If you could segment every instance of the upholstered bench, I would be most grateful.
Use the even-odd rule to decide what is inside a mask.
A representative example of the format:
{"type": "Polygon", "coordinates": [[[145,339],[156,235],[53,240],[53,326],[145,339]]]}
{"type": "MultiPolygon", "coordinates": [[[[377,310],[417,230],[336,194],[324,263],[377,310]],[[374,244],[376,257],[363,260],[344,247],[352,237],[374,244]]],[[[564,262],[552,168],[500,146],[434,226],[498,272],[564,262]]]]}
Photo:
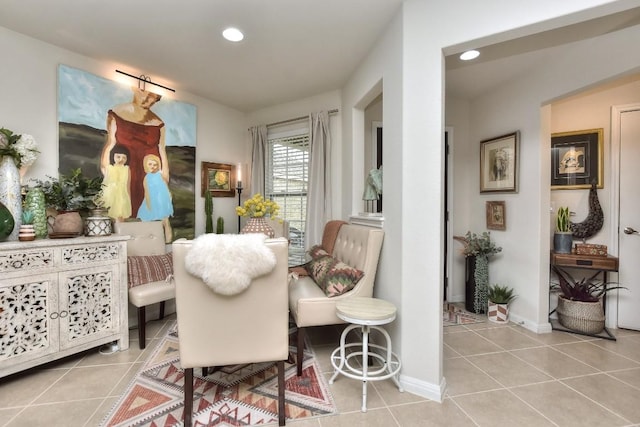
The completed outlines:
{"type": "Polygon", "coordinates": [[[339,229],[331,255],[336,260],[362,272],[362,276],[352,289],[340,295],[330,297],[314,280],[311,276],[303,276],[291,279],[289,287],[289,309],[298,329],[297,336],[297,376],[301,375],[304,350],[305,327],[339,324],[347,323],[336,315],[336,304],[340,301],[354,296],[363,297],[372,297],[376,272],[384,235],[384,230],[358,225],[344,224],[339,229]]]}

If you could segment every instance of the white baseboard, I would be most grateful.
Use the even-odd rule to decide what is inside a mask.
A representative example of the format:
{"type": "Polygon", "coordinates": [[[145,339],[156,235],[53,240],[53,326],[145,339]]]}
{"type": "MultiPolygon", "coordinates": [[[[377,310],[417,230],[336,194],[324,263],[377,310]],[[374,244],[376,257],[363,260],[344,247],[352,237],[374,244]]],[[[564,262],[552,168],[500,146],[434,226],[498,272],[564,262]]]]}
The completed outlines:
{"type": "Polygon", "coordinates": [[[549,333],[552,331],[550,322],[539,323],[541,324],[536,323],[524,318],[510,312],[509,317],[509,321],[518,324],[531,331],[535,333],[549,333]]]}
{"type": "Polygon", "coordinates": [[[443,378],[440,385],[430,383],[411,377],[400,374],[400,383],[406,392],[409,392],[428,399],[436,401],[441,403],[444,399],[447,385],[446,384],[446,379],[443,378]]]}

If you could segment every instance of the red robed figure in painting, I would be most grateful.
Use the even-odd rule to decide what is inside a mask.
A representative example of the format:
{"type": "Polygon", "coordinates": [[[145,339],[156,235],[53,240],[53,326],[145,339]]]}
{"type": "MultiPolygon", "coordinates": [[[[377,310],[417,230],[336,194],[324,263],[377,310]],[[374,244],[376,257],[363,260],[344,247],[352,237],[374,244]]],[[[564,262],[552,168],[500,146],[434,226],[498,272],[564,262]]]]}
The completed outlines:
{"type": "MultiPolygon", "coordinates": [[[[126,147],[129,153],[129,160],[130,185],[129,192],[131,201],[132,217],[137,217],[139,208],[145,199],[143,181],[145,176],[144,163],[145,156],[150,155],[158,156],[161,163],[160,167],[163,180],[169,185],[169,167],[166,150],[165,139],[165,126],[163,120],[149,109],[161,99],[160,95],[133,87],[133,102],[121,104],[108,111],[107,118],[107,140],[103,152],[103,159],[109,157],[108,153],[117,145],[126,147]]],[[[166,238],[170,241],[171,232],[169,223],[167,219],[165,232],[166,238]]]]}

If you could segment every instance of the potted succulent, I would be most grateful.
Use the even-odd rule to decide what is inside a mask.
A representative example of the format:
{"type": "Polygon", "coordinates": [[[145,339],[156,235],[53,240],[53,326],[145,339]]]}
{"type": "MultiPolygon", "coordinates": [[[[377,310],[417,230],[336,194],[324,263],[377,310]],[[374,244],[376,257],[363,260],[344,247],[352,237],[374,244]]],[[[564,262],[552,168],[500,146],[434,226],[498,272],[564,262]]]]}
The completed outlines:
{"type": "Polygon", "coordinates": [[[490,256],[499,252],[503,249],[495,245],[490,236],[490,232],[483,232],[480,236],[475,233],[467,232],[465,237],[455,236],[454,239],[462,242],[464,246],[463,253],[465,256],[465,276],[466,280],[465,301],[465,306],[466,310],[476,313],[485,313],[487,309],[488,303],[487,294],[488,290],[489,276],[488,264],[490,256]]]}
{"type": "Polygon", "coordinates": [[[513,288],[506,286],[502,286],[498,284],[494,284],[489,286],[487,295],[488,299],[488,319],[493,322],[500,323],[507,323],[509,315],[509,308],[508,304],[516,298],[513,288]]]}
{"type": "Polygon", "coordinates": [[[578,332],[589,334],[597,334],[603,330],[605,325],[605,316],[601,298],[607,292],[617,289],[627,289],[621,286],[608,287],[608,283],[595,279],[600,274],[599,270],[591,276],[576,280],[568,272],[553,265],[553,269],[557,276],[560,290],[557,307],[558,321],[563,326],[578,332]]]}
{"type": "Polygon", "coordinates": [[[572,232],[570,228],[570,212],[568,207],[559,207],[557,211],[556,220],[556,229],[554,235],[554,251],[557,253],[571,253],[573,238],[572,232]]]}
{"type": "Polygon", "coordinates": [[[34,214],[29,210],[23,210],[21,218],[21,224],[19,229],[19,233],[18,237],[20,241],[31,241],[36,238],[36,234],[33,223],[34,223],[34,214]]]}

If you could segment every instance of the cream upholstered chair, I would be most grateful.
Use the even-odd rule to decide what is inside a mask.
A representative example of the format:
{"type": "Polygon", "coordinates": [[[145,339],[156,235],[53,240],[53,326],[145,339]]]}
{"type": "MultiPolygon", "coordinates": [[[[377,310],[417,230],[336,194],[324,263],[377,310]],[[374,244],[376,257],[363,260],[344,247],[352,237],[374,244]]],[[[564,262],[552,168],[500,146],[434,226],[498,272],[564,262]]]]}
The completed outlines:
{"type": "Polygon", "coordinates": [[[289,302],[290,312],[297,326],[297,375],[301,376],[304,350],[305,327],[341,324],[346,323],[336,315],[336,305],[339,301],[352,297],[372,297],[376,272],[384,235],[384,230],[358,225],[344,224],[339,229],[331,255],[340,261],[365,273],[352,290],[338,296],[328,297],[310,276],[302,276],[291,280],[289,291],[289,302]]]}
{"type": "MultiPolygon", "coordinates": [[[[114,226],[115,233],[123,235],[128,235],[132,238],[127,241],[127,257],[146,257],[166,254],[164,228],[161,221],[154,221],[144,222],[134,221],[132,222],[116,222],[114,226]]],[[[129,302],[137,308],[138,320],[138,331],[140,349],[144,349],[146,345],[146,306],[151,304],[160,303],[160,319],[164,318],[165,301],[175,298],[175,285],[173,281],[164,279],[131,287],[128,291],[129,302]]]]}
{"type": "Polygon", "coordinates": [[[271,272],[252,280],[248,288],[239,294],[231,295],[222,295],[214,292],[199,278],[189,273],[185,267],[185,258],[192,244],[191,240],[179,239],[173,243],[174,275],[176,286],[176,300],[180,363],[185,371],[185,413],[184,425],[190,427],[193,407],[193,368],[276,361],[278,366],[278,407],[279,425],[285,425],[284,398],[284,361],[288,358],[289,348],[288,339],[287,242],[284,238],[266,239],[265,244],[276,254],[276,266],[271,272]]]}

